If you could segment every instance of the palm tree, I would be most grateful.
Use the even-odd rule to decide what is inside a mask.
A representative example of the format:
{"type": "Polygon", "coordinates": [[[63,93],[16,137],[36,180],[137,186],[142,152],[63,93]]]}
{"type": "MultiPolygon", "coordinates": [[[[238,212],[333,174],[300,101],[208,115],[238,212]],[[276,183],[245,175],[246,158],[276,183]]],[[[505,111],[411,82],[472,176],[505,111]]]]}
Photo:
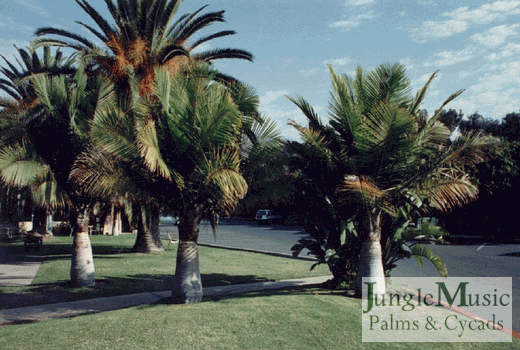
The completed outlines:
{"type": "MultiPolygon", "coordinates": [[[[49,46],[44,46],[42,55],[40,55],[34,47],[29,46],[25,49],[16,48],[21,59],[15,59],[18,66],[0,55],[6,66],[0,67],[0,71],[5,77],[5,79],[0,79],[0,89],[10,96],[5,98],[0,98],[0,129],[7,127],[9,131],[4,130],[1,134],[0,139],[0,145],[9,145],[12,141],[16,142],[26,132],[25,121],[18,118],[36,105],[37,95],[29,79],[32,75],[41,74],[53,75],[72,74],[75,72],[74,61],[74,55],[66,57],[58,50],[54,53],[52,53],[49,46]],[[14,134],[13,130],[18,130],[21,134],[14,134]],[[15,123],[19,126],[14,127],[15,123]]],[[[48,210],[44,207],[36,206],[33,208],[34,214],[33,230],[42,234],[50,234],[47,230],[47,222],[48,210]]]]}
{"type": "MultiPolygon", "coordinates": [[[[166,210],[177,213],[180,219],[178,226],[180,242],[178,250],[175,283],[172,295],[181,302],[199,302],[202,296],[202,287],[199,270],[197,243],[199,230],[198,225],[202,217],[213,218],[216,212],[230,213],[247,191],[247,184],[240,173],[241,149],[244,124],[248,119],[242,111],[250,111],[257,105],[258,99],[238,92],[239,88],[232,89],[215,81],[216,72],[206,65],[193,65],[183,73],[172,77],[166,69],[156,69],[152,95],[141,97],[135,92],[134,104],[123,113],[114,109],[94,121],[94,127],[99,124],[104,132],[93,133],[95,143],[100,150],[108,155],[101,157],[105,162],[94,162],[84,165],[77,163],[85,177],[75,178],[82,188],[93,193],[114,190],[139,202],[145,200],[147,194],[150,198],[149,203],[154,202],[164,204],[166,210]],[[136,181],[117,180],[129,175],[131,170],[136,181]],[[92,163],[102,164],[96,168],[89,165],[92,163]],[[242,96],[242,100],[236,100],[232,97],[242,96]]],[[[212,220],[213,230],[216,223],[212,220]]],[[[90,156],[85,155],[85,162],[90,156]]]]}
{"type": "Polygon", "coordinates": [[[366,73],[358,66],[354,80],[345,75],[337,75],[329,66],[333,88],[330,104],[330,121],[326,126],[303,98],[288,98],[302,110],[309,121],[309,127],[303,127],[293,123],[300,133],[304,141],[304,145],[322,161],[321,167],[313,170],[318,173],[322,169],[335,175],[328,180],[333,182],[337,201],[348,206],[361,243],[356,289],[361,290],[363,276],[377,282],[375,293],[385,293],[381,238],[389,234],[383,230],[393,218],[417,210],[424,212],[431,209],[446,211],[469,202],[477,196],[478,190],[467,174],[467,168],[485,160],[490,154],[493,140],[477,135],[450,142],[451,131],[437,120],[444,106],[463,92],[455,92],[443,103],[434,116],[428,119],[422,117],[419,109],[435,73],[430,78],[426,85],[413,98],[404,67],[398,64],[386,64],[378,67],[372,72],[366,73]]]}
{"type": "Polygon", "coordinates": [[[35,75],[30,79],[37,97],[35,105],[24,114],[4,124],[6,133],[14,136],[9,144],[3,144],[0,153],[0,174],[7,185],[14,187],[30,187],[34,203],[49,209],[61,209],[70,211],[72,216],[71,221],[74,227],[74,238],[71,269],[71,279],[74,284],[82,286],[95,286],[95,273],[90,242],[88,234],[88,225],[92,199],[78,195],[68,178],[76,158],[89,144],[90,121],[96,113],[102,111],[104,106],[113,103],[113,95],[110,83],[100,77],[89,77],[82,68],[78,68],[74,77],[64,76],[35,75]]]}
{"type": "Polygon", "coordinates": [[[116,3],[112,0],[104,0],[115,24],[111,24],[92,7],[87,0],[75,0],[97,25],[98,29],[77,21],[104,44],[100,48],[92,41],[77,34],[65,30],[53,28],[41,28],[36,31],[36,36],[45,36],[36,41],[37,43],[68,47],[86,54],[86,59],[92,61],[97,68],[105,74],[119,87],[128,92],[129,71],[140,79],[140,94],[151,94],[155,67],[162,66],[175,73],[190,60],[211,62],[217,59],[234,58],[252,60],[253,56],[247,51],[227,48],[200,52],[194,52],[203,44],[215,39],[235,34],[235,31],[221,31],[201,38],[193,42],[188,43],[195,33],[216,22],[224,22],[223,11],[200,14],[206,7],[206,5],[193,13],[183,15],[173,22],[182,1],[176,0],[121,0],[116,3]],[[49,35],[62,38],[48,38],[49,35]]]}

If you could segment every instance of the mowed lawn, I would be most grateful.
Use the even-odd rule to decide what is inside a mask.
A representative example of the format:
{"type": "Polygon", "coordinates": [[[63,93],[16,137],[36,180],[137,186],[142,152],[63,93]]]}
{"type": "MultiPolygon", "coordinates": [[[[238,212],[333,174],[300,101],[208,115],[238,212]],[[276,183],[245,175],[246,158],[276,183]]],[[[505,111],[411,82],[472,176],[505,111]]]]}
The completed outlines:
{"type": "Polygon", "coordinates": [[[195,305],[174,305],[166,304],[150,305],[66,319],[58,319],[37,323],[0,327],[0,349],[36,349],[40,350],[79,349],[227,349],[425,349],[508,349],[520,349],[520,342],[515,338],[512,343],[361,343],[361,300],[347,297],[341,293],[311,289],[258,294],[250,294],[203,302],[195,305]]]}
{"type": "MultiPolygon", "coordinates": [[[[46,349],[239,349],[486,349],[520,349],[520,342],[515,337],[512,343],[362,343],[361,338],[361,300],[346,296],[342,291],[329,291],[315,287],[248,294],[218,298],[206,298],[204,302],[192,305],[173,305],[167,299],[155,304],[70,318],[0,327],[0,350],[46,349]]],[[[155,254],[129,254],[135,236],[128,235],[119,237],[93,236],[93,240],[98,285],[94,288],[73,288],[68,283],[71,238],[57,237],[51,242],[45,242],[44,261],[33,286],[0,288],[0,305],[5,308],[21,302],[28,304],[80,299],[145,291],[167,289],[174,272],[175,249],[155,254]]],[[[303,277],[330,274],[325,266],[309,271],[312,262],[230,250],[200,247],[201,269],[205,286],[303,277]]],[[[23,253],[23,248],[18,243],[6,245],[11,253],[23,253]]]]}
{"type": "MultiPolygon", "coordinates": [[[[25,287],[0,287],[0,309],[41,304],[135,293],[170,290],[175,270],[177,244],[162,252],[151,254],[139,254],[129,252],[135,241],[135,235],[113,236],[91,236],[93,246],[97,285],[93,288],[79,288],[70,286],[70,258],[72,241],[72,237],[56,237],[44,243],[41,254],[44,260],[32,285],[25,287]]],[[[199,247],[201,273],[204,287],[278,280],[296,278],[330,275],[327,266],[320,266],[311,271],[312,262],[303,260],[271,256],[263,254],[204,247],[199,247]]],[[[15,243],[0,243],[8,254],[25,254],[22,242],[15,243]]]]}

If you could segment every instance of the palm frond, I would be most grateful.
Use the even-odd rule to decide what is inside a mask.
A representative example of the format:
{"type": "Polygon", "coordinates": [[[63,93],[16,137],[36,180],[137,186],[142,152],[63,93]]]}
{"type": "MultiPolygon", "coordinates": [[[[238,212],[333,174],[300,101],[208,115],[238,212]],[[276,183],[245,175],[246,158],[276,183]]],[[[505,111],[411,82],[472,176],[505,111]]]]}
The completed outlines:
{"type": "Polygon", "coordinates": [[[156,123],[152,120],[148,120],[142,125],[141,125],[137,133],[137,141],[140,152],[144,162],[151,171],[160,175],[167,179],[171,179],[171,172],[167,165],[163,159],[159,145],[159,142],[156,131],[156,123]]]}
{"type": "Polygon", "coordinates": [[[236,32],[231,30],[226,30],[228,31],[221,31],[217,33],[209,35],[205,37],[201,38],[191,45],[190,51],[197,47],[206,42],[214,39],[222,37],[236,34],[236,32]]]}
{"type": "Polygon", "coordinates": [[[36,158],[26,144],[17,144],[12,146],[4,147],[0,150],[0,176],[6,185],[16,187],[31,186],[38,177],[45,169],[45,165],[36,158]]]}
{"type": "Polygon", "coordinates": [[[440,257],[434,254],[428,247],[415,244],[412,248],[411,251],[412,256],[416,259],[420,267],[423,267],[423,262],[422,258],[425,258],[431,262],[434,266],[441,277],[447,277],[448,275],[447,267],[440,257]]]}
{"type": "Polygon", "coordinates": [[[194,60],[198,60],[210,62],[214,60],[221,59],[241,59],[251,61],[254,59],[254,55],[247,51],[239,49],[225,48],[227,49],[217,49],[200,53],[195,54],[191,55],[194,60]]]}
{"type": "Polygon", "coordinates": [[[317,114],[312,107],[303,97],[299,96],[295,97],[287,96],[285,97],[295,104],[302,112],[308,120],[310,127],[319,131],[321,131],[325,128],[323,123],[321,119],[317,114]]]}
{"type": "Polygon", "coordinates": [[[469,203],[477,197],[478,193],[478,189],[472,182],[468,176],[455,173],[451,171],[445,171],[432,177],[423,183],[421,187],[421,191],[429,200],[431,206],[443,212],[448,212],[453,209],[469,203]]]}

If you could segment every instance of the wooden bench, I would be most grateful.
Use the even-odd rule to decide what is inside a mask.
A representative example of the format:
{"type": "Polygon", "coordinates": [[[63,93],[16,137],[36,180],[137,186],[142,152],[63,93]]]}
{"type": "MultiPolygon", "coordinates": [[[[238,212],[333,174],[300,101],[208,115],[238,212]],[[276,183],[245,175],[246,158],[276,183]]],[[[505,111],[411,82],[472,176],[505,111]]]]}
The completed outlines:
{"type": "Polygon", "coordinates": [[[31,248],[39,252],[42,245],[43,240],[43,236],[39,234],[35,233],[34,234],[30,233],[29,233],[24,236],[24,247],[26,252],[28,252],[31,248]]]}

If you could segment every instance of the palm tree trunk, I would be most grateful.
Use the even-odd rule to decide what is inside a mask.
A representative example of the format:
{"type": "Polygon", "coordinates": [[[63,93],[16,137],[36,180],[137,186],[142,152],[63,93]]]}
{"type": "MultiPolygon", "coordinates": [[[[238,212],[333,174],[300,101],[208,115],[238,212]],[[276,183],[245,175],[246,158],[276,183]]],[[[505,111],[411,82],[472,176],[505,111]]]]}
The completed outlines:
{"type": "MultiPolygon", "coordinates": [[[[151,253],[155,252],[164,251],[164,248],[160,239],[159,232],[152,232],[151,227],[151,223],[154,219],[150,220],[145,210],[142,206],[139,210],[140,212],[138,215],[138,229],[137,234],[136,241],[132,249],[133,252],[144,253],[151,253]]],[[[153,210],[151,214],[152,217],[155,211],[153,210]]],[[[157,211],[157,216],[159,215],[157,211]]]]}
{"type": "Polygon", "coordinates": [[[186,220],[182,216],[178,226],[180,242],[179,241],[176,265],[176,269],[174,283],[172,293],[172,297],[175,302],[187,304],[188,303],[196,303],[202,301],[203,291],[199,267],[199,260],[197,239],[198,237],[198,228],[195,219],[186,220]]]}
{"type": "Polygon", "coordinates": [[[374,294],[385,294],[386,290],[385,277],[382,259],[381,236],[381,211],[373,209],[368,209],[363,225],[365,232],[363,232],[364,241],[363,241],[360,255],[360,259],[356,284],[356,293],[361,296],[363,284],[363,277],[365,277],[365,283],[374,283],[373,290],[374,294]]]}
{"type": "Polygon", "coordinates": [[[112,203],[111,205],[110,212],[106,217],[103,226],[103,235],[109,235],[118,236],[122,234],[122,217],[121,208],[112,203]]]}
{"type": "Polygon", "coordinates": [[[114,210],[113,220],[112,225],[112,235],[117,236],[121,235],[122,233],[122,211],[120,207],[116,207],[114,210]]]}
{"type": "Polygon", "coordinates": [[[77,209],[74,226],[74,232],[73,249],[71,263],[71,269],[70,274],[73,285],[78,286],[86,286],[91,287],[95,286],[95,272],[92,248],[88,232],[90,208],[86,206],[77,209]]]}
{"type": "Polygon", "coordinates": [[[103,234],[106,235],[113,235],[114,223],[113,225],[115,211],[115,207],[112,203],[110,207],[110,212],[105,218],[103,225],[103,234]]]}

